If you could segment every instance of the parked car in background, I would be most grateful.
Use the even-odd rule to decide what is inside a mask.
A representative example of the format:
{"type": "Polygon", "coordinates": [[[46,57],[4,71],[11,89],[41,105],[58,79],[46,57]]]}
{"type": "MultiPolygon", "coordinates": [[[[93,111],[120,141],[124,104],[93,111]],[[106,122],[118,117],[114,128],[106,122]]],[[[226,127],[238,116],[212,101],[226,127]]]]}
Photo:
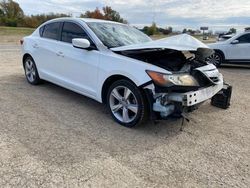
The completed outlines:
{"type": "Polygon", "coordinates": [[[233,37],[235,34],[229,34],[227,35],[222,35],[218,37],[217,41],[225,41],[233,37]]]}
{"type": "Polygon", "coordinates": [[[204,37],[203,35],[203,40],[209,40],[209,38],[206,34],[204,37]]]}
{"type": "Polygon", "coordinates": [[[211,44],[207,44],[210,48],[214,49],[215,53],[210,56],[207,60],[209,62],[217,66],[219,66],[224,63],[229,64],[236,64],[234,63],[243,64],[249,64],[250,62],[250,31],[249,31],[235,35],[228,39],[224,41],[218,42],[211,44]]]}
{"type": "Polygon", "coordinates": [[[205,101],[211,98],[223,89],[223,76],[214,65],[205,62],[205,58],[209,56],[213,51],[207,46],[191,36],[185,34],[155,41],[153,41],[147,36],[135,28],[122,24],[103,20],[72,18],[61,18],[49,21],[43,24],[31,35],[25,38],[21,41],[22,47],[22,59],[26,77],[29,83],[35,85],[39,84],[42,80],[46,80],[91,98],[101,103],[106,104],[114,120],[126,127],[132,127],[148,119],[164,119],[174,114],[180,115],[194,110],[205,101]],[[187,59],[183,52],[189,52],[193,55],[187,59]]]}

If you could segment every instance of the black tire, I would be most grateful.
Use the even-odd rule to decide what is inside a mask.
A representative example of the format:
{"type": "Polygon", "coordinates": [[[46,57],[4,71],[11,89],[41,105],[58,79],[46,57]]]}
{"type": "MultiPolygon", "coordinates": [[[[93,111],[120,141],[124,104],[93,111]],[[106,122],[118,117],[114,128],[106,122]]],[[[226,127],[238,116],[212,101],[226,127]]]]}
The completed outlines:
{"type": "Polygon", "coordinates": [[[207,60],[208,62],[213,64],[217,67],[220,67],[223,62],[224,64],[224,56],[221,52],[217,51],[215,51],[215,53],[210,56],[207,60]]]}
{"type": "Polygon", "coordinates": [[[147,120],[147,105],[144,94],[139,88],[130,81],[128,80],[122,79],[124,80],[119,80],[113,83],[110,87],[107,94],[107,106],[114,120],[120,124],[121,125],[126,127],[131,128],[144,122],[147,120]],[[120,102],[115,96],[114,98],[114,94],[117,91],[123,99],[120,102]],[[124,114],[128,113],[128,118],[124,118],[124,114]],[[118,105],[122,105],[119,110],[118,107],[114,109],[115,106],[120,106],[118,105]],[[129,93],[130,92],[131,92],[127,98],[125,93],[129,93]],[[126,119],[130,119],[130,121],[126,121],[126,119]],[[137,110],[135,110],[136,108],[137,106],[137,110]],[[116,111],[117,109],[117,112],[113,112],[116,111]],[[112,109],[113,106],[113,111],[112,109]]]}
{"type": "Polygon", "coordinates": [[[39,76],[35,62],[32,57],[28,56],[29,57],[25,58],[23,63],[26,79],[28,82],[29,83],[33,85],[37,85],[41,83],[42,82],[39,76]]]}

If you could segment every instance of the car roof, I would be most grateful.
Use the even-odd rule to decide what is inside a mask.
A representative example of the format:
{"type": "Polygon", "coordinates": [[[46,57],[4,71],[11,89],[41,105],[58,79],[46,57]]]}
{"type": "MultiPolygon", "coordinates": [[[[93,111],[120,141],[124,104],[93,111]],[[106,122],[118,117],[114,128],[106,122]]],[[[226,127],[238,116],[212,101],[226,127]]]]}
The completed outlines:
{"type": "Polygon", "coordinates": [[[245,34],[250,34],[250,32],[249,31],[245,31],[243,32],[237,33],[237,34],[232,37],[232,38],[236,38],[241,36],[245,34]]]}
{"type": "Polygon", "coordinates": [[[47,23],[51,22],[62,21],[71,21],[82,22],[89,23],[93,22],[104,23],[123,24],[122,23],[106,20],[97,19],[89,18],[81,18],[65,17],[61,17],[63,18],[59,18],[53,19],[47,22],[47,23]]]}

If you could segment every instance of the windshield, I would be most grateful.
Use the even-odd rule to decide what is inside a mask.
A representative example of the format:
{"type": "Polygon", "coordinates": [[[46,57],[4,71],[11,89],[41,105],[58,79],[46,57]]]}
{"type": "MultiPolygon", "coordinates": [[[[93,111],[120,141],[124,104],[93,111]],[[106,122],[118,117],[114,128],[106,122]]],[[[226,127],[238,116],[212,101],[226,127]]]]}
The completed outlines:
{"type": "Polygon", "coordinates": [[[102,42],[103,44],[109,48],[119,47],[129,45],[143,43],[151,41],[151,39],[146,35],[140,31],[134,28],[127,25],[118,24],[112,23],[105,23],[90,22],[88,25],[102,42]]]}

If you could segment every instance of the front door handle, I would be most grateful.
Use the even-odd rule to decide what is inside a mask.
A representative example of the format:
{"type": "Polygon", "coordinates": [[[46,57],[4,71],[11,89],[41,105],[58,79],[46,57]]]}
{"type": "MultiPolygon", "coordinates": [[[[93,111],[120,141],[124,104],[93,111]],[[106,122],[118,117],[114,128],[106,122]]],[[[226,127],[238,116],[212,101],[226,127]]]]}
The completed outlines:
{"type": "Polygon", "coordinates": [[[37,48],[36,49],[38,48],[38,44],[36,42],[33,46],[33,48],[37,48]]]}
{"type": "Polygon", "coordinates": [[[56,53],[57,56],[64,57],[64,56],[63,52],[60,51],[56,53]]]}

